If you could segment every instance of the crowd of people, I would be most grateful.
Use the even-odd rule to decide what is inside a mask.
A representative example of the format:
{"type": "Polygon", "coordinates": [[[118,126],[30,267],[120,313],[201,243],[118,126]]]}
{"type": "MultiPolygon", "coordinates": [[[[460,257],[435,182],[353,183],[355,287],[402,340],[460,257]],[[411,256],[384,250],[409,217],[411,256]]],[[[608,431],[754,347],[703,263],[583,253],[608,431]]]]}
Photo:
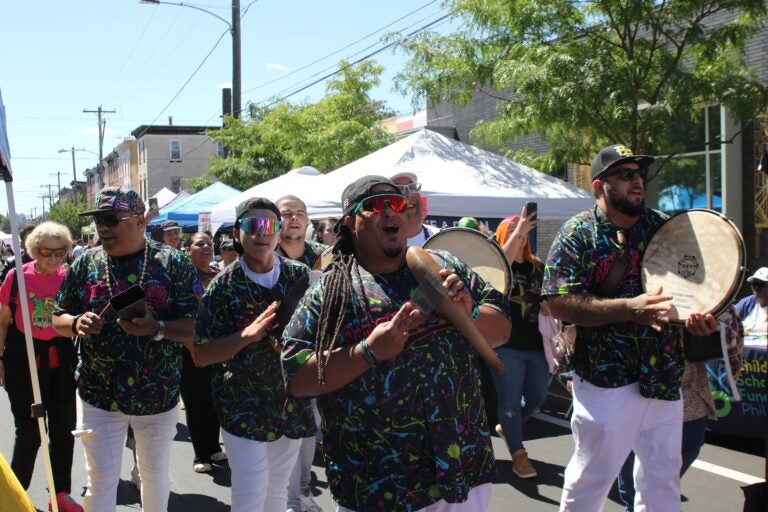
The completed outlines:
{"type": "MultiPolygon", "coordinates": [[[[11,467],[22,487],[29,488],[40,438],[29,408],[33,401],[23,332],[30,327],[46,416],[57,507],[64,512],[115,510],[124,444],[133,445],[143,511],[167,511],[171,483],[169,461],[182,397],[193,450],[191,469],[202,474],[226,460],[231,472],[232,511],[322,512],[309,490],[313,457],[321,452],[332,496],[339,511],[479,511],[488,509],[495,475],[495,463],[481,382],[481,360],[467,338],[476,329],[505,366],[501,372],[489,372],[497,395],[495,431],[507,442],[514,475],[527,480],[538,476],[524,446],[524,424],[544,401],[552,367],[538,321],[543,314],[577,326],[572,382],[574,453],[565,471],[561,511],[600,511],[615,480],[627,510],[680,511],[680,478],[699,453],[708,418],[714,411],[700,364],[683,360],[685,340],[718,335],[718,321],[710,314],[692,313],[682,329],[669,325],[670,296],[658,290],[642,290],[639,267],[647,243],[666,218],[644,204],[646,170],[653,160],[615,144],[602,149],[591,165],[594,207],[564,222],[544,262],[530,250],[537,215],[526,210],[503,219],[494,234],[471,216],[460,220],[459,227],[485,231],[506,257],[513,284],[504,294],[453,254],[435,248],[441,268],[425,272],[411,256],[437,229],[424,222],[424,200],[416,173],[359,177],[342,191],[342,216],[317,222],[310,240],[308,209],[300,197],[250,198],[236,206],[234,226],[229,236],[195,233],[186,238],[173,220],[161,225],[162,242],[147,237],[149,218],[142,198],[130,188],[108,187],[99,192],[94,209],[81,214],[94,218],[99,243],[94,248],[74,243],[66,226],[47,221],[26,232],[23,269],[28,299],[21,300],[16,272],[10,269],[0,285],[0,383],[8,393],[16,428],[11,467]],[[75,436],[85,448],[87,484],[83,507],[72,498],[71,477],[75,436]],[[125,305],[119,299],[139,289],[140,297],[125,305]],[[25,326],[20,309],[28,308],[33,325],[25,326]],[[82,403],[82,415],[76,419],[76,392],[82,403]],[[448,297],[448,307],[433,295],[448,297]]],[[[734,308],[751,331],[766,333],[768,297],[768,268],[761,268],[748,279],[754,293],[734,308]]]]}

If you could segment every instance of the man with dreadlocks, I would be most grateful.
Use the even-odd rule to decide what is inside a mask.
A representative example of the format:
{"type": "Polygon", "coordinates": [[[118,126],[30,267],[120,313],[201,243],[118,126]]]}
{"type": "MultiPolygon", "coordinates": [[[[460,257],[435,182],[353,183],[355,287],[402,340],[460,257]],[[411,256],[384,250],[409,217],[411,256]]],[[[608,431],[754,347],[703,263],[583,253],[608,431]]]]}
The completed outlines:
{"type": "Polygon", "coordinates": [[[288,478],[296,462],[301,438],[314,435],[315,425],[309,400],[287,398],[280,371],[279,334],[271,328],[276,316],[277,302],[283,300],[287,291],[310,270],[303,264],[275,254],[280,226],[280,212],[269,199],[253,198],[242,202],[236,207],[236,220],[233,232],[233,245],[241,257],[230,265],[211,282],[201,302],[196,323],[195,350],[196,364],[213,364],[211,391],[222,429],[230,467],[232,487],[231,511],[238,512],[286,511],[288,478]]]}
{"type": "MultiPolygon", "coordinates": [[[[338,236],[332,261],[320,279],[308,290],[283,333],[283,370],[289,395],[317,396],[323,423],[326,475],[339,511],[477,511],[486,510],[492,487],[494,458],[478,378],[478,356],[459,332],[439,313],[422,314],[409,300],[417,284],[405,261],[406,238],[404,213],[407,201],[397,186],[382,176],[365,176],[350,184],[342,194],[343,218],[335,225],[338,236]]],[[[444,263],[441,275],[449,296],[465,308],[492,346],[506,342],[510,329],[505,298],[454,257],[441,251],[444,263]]]]}

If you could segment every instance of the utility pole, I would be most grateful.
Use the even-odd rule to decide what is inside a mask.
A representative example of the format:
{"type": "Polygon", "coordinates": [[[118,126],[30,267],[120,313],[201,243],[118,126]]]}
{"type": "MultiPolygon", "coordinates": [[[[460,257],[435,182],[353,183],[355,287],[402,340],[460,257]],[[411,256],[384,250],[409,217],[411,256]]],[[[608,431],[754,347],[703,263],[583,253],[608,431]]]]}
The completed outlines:
{"type": "Polygon", "coordinates": [[[98,117],[99,149],[99,165],[101,165],[101,160],[103,160],[103,141],[104,137],[106,120],[102,118],[102,114],[111,113],[116,113],[116,110],[103,110],[100,105],[97,110],[91,110],[83,109],[83,113],[96,113],[98,117]]]}
{"type": "Polygon", "coordinates": [[[61,191],[61,177],[62,171],[57,171],[56,173],[52,173],[51,176],[54,175],[58,176],[57,177],[58,191],[58,197],[60,201],[61,197],[60,199],[61,191]]]}
{"type": "MultiPolygon", "coordinates": [[[[103,110],[100,105],[97,110],[91,110],[83,109],[83,113],[96,113],[98,116],[99,150],[99,161],[98,165],[100,181],[103,179],[102,171],[103,151],[103,143],[106,120],[102,118],[102,114],[109,113],[116,113],[116,110],[103,110]]],[[[73,154],[73,161],[74,159],[74,152],[73,154]]],[[[75,189],[76,187],[76,180],[75,182],[75,189]]]]}

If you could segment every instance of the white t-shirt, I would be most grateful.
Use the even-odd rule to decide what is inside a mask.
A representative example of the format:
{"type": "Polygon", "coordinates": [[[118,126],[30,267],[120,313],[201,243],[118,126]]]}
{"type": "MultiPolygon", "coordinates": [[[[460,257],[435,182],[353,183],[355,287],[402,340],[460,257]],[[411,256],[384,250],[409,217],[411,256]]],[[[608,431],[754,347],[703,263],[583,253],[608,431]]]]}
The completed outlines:
{"type": "Polygon", "coordinates": [[[745,336],[765,336],[768,332],[768,306],[762,307],[756,303],[754,308],[746,318],[742,319],[743,326],[745,332],[745,336]]]}
{"type": "Polygon", "coordinates": [[[440,231],[440,229],[435,226],[430,225],[425,223],[422,227],[418,234],[414,236],[407,239],[407,247],[416,246],[421,247],[428,238],[440,231]]]}
{"type": "Polygon", "coordinates": [[[274,287],[279,279],[281,264],[280,258],[273,254],[274,262],[272,269],[265,273],[257,273],[250,270],[242,256],[240,256],[240,263],[246,275],[251,281],[264,287],[270,289],[274,287]]]}

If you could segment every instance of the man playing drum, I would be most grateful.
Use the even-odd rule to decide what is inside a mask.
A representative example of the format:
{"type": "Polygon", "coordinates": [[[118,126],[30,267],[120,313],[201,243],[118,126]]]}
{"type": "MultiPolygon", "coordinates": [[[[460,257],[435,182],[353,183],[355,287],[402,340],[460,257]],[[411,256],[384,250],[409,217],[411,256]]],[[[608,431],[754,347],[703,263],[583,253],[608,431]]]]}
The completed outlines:
{"type": "MultiPolygon", "coordinates": [[[[289,393],[299,396],[318,395],[318,405],[323,418],[324,452],[328,482],[340,512],[357,511],[394,512],[427,509],[431,511],[483,511],[488,507],[494,473],[493,451],[479,386],[477,353],[443,315],[436,311],[424,316],[409,300],[418,283],[406,263],[406,198],[392,182],[380,176],[363,176],[348,186],[342,195],[343,218],[335,225],[339,236],[331,264],[316,283],[310,287],[283,334],[283,370],[289,393]]],[[[449,253],[442,253],[448,262],[438,281],[463,313],[470,314],[490,345],[499,345],[509,338],[505,298],[449,253]]]]}
{"type": "MultiPolygon", "coordinates": [[[[563,225],[552,246],[546,265],[542,291],[555,317],[579,326],[574,361],[572,430],[577,447],[566,469],[560,511],[600,511],[611,486],[630,451],[636,453],[635,480],[637,490],[635,510],[680,511],[679,473],[681,464],[682,408],[680,385],[684,362],[679,330],[667,325],[671,297],[659,289],[643,293],[640,268],[644,250],[652,236],[667,219],[644,204],[646,170],[654,159],[648,156],[636,156],[625,146],[613,145],[602,149],[592,162],[591,175],[596,206],[571,218],[563,225]]],[[[685,321],[688,332],[695,335],[706,335],[716,330],[717,323],[713,316],[694,313],[685,321]]]]}

